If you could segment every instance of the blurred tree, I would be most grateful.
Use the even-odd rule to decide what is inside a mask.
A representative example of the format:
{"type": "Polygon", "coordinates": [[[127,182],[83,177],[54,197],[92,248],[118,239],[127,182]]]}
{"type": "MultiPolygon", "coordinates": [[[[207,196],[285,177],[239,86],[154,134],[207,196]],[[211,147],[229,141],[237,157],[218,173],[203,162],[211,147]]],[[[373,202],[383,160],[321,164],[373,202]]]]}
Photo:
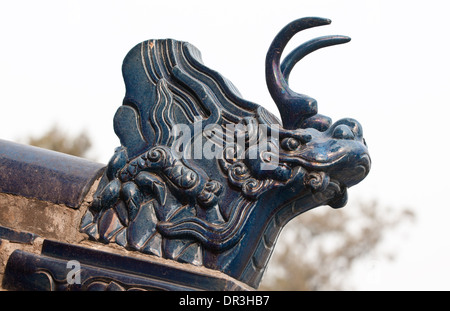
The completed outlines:
{"type": "MultiPolygon", "coordinates": [[[[259,290],[300,290],[304,291],[319,290],[342,290],[350,286],[345,281],[355,263],[364,260],[369,253],[372,257],[386,234],[399,226],[403,222],[414,219],[414,214],[406,208],[400,212],[381,207],[376,200],[368,203],[361,204],[352,209],[336,210],[324,207],[309,211],[293,220],[284,228],[275,249],[259,290]]],[[[394,254],[388,254],[392,258],[394,254]]]]}
{"type": "Polygon", "coordinates": [[[26,143],[35,146],[52,150],[80,157],[86,157],[87,153],[92,145],[91,140],[86,132],[84,131],[73,137],[69,135],[60,129],[58,125],[55,125],[40,137],[34,137],[32,136],[28,138],[26,143]]]}

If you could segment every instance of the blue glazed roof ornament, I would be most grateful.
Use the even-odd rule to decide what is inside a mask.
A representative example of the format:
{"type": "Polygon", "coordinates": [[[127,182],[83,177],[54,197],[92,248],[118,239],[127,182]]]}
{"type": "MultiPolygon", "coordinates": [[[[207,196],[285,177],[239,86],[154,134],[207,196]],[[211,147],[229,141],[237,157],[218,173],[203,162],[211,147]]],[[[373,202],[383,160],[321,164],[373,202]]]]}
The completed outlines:
{"type": "Polygon", "coordinates": [[[173,40],[149,40],[136,45],[125,57],[122,68],[126,89],[125,97],[114,118],[114,129],[121,142],[107,166],[91,205],[81,221],[80,230],[94,240],[106,243],[115,243],[125,248],[158,257],[218,270],[257,289],[281,229],[293,217],[317,206],[328,205],[338,209],[347,203],[347,188],[357,184],[367,176],[371,162],[360,123],[352,119],[343,119],[333,123],[329,117],[317,114],[317,102],[311,98],[293,91],[288,84],[289,74],[296,63],[311,52],[321,48],[348,42],[350,38],[342,36],[327,36],[314,39],[301,45],[280,61],[284,49],[290,39],[299,31],[331,23],[328,19],[309,17],[295,20],[282,29],[272,42],[266,57],[266,78],[268,89],[279,110],[282,122],[261,106],[243,99],[233,84],[221,75],[203,64],[200,52],[190,43],[173,40]]]}

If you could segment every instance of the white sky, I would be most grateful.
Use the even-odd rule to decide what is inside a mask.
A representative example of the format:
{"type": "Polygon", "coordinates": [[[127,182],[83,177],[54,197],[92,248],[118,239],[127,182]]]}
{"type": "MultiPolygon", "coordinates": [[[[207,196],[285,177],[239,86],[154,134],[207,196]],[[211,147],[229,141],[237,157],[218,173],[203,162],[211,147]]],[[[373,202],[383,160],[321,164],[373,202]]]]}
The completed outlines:
{"type": "Polygon", "coordinates": [[[94,148],[91,156],[106,164],[119,142],[113,131],[112,122],[115,111],[120,106],[125,92],[121,74],[121,63],[127,52],[138,43],[148,39],[171,38],[190,42],[202,52],[205,65],[220,72],[235,84],[246,99],[262,105],[271,111],[277,113],[265,85],[264,62],[267,49],[276,33],[291,20],[306,16],[330,17],[332,25],[306,31],[294,37],[288,49],[317,36],[333,34],[349,35],[353,40],[345,45],[324,49],[306,57],[293,71],[290,81],[292,89],[318,99],[319,112],[337,120],[343,117],[353,117],[362,123],[373,162],[371,173],[362,183],[350,189],[349,209],[354,201],[377,198],[382,204],[397,208],[410,207],[417,213],[418,222],[397,249],[397,260],[391,264],[375,262],[376,277],[367,282],[363,274],[358,289],[415,290],[449,290],[450,262],[448,182],[449,170],[446,157],[449,153],[447,124],[450,101],[450,51],[447,1],[366,1],[307,0],[237,1],[40,1],[0,1],[1,48],[0,53],[0,139],[19,140],[31,134],[41,134],[57,121],[63,129],[75,134],[85,128],[93,138],[94,148]]]}

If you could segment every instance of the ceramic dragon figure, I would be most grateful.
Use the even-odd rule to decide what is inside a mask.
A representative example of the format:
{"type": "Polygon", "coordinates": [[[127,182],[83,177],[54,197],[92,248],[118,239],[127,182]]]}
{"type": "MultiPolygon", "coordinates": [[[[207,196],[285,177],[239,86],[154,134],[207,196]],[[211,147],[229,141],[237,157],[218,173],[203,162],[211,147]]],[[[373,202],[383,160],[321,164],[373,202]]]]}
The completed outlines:
{"type": "Polygon", "coordinates": [[[243,99],[232,83],[203,64],[200,52],[191,44],[170,39],[145,41],[137,45],[127,54],[122,67],[126,90],[125,97],[114,118],[114,129],[121,141],[106,169],[92,203],[82,220],[80,229],[92,239],[105,243],[115,243],[128,249],[151,255],[221,271],[253,287],[258,286],[281,229],[292,218],[314,207],[326,205],[336,208],[344,206],[347,200],[347,188],[357,184],[367,176],[371,162],[360,123],[352,119],[343,119],[333,123],[330,118],[317,113],[317,102],[308,96],[296,93],[289,87],[288,78],[293,66],[305,56],[318,49],[347,42],[351,39],[343,36],[327,36],[314,39],[301,45],[281,60],[281,55],[288,41],[298,32],[309,28],[329,24],[331,20],[313,17],[295,20],[282,29],[272,42],[266,57],[266,78],[268,89],[280,112],[281,121],[261,106],[243,99]]]}

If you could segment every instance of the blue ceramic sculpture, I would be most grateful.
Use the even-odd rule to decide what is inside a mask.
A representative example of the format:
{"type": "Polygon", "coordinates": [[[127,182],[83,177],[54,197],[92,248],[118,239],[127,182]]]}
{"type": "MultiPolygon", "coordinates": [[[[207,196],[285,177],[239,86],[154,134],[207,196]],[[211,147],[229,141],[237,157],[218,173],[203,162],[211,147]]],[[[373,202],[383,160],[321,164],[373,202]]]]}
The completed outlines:
{"type": "Polygon", "coordinates": [[[220,271],[253,287],[257,288],[274,247],[276,239],[284,225],[295,216],[320,205],[329,205],[335,208],[345,206],[347,199],[347,189],[367,177],[371,163],[361,125],[353,119],[343,119],[333,123],[329,117],[317,114],[317,103],[313,98],[293,92],[288,83],[289,74],[296,63],[309,53],[324,47],[348,42],[350,38],[342,36],[327,36],[314,39],[301,45],[280,62],[282,52],[290,39],[299,31],[331,23],[327,18],[303,18],[294,21],[281,30],[269,48],[266,60],[266,77],[268,89],[279,110],[282,122],[261,106],[243,99],[230,81],[204,65],[199,51],[191,44],[174,40],[149,40],[136,45],[125,58],[122,69],[126,88],[125,97],[114,118],[114,129],[121,141],[105,171],[92,204],[81,222],[80,230],[94,240],[106,243],[115,243],[127,249],[147,254],[220,271]]]}

